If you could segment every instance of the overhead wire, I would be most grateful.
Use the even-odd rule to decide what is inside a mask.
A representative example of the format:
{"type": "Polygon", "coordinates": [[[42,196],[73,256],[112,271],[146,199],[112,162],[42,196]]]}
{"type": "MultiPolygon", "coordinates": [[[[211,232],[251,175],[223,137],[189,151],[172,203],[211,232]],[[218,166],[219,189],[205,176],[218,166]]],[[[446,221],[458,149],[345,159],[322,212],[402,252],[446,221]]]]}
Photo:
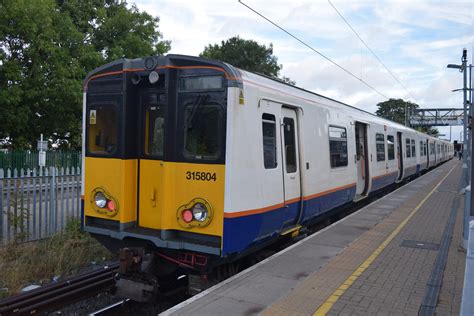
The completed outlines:
{"type": "Polygon", "coordinates": [[[342,14],[331,1],[332,0],[328,0],[328,2],[333,8],[340,17],[352,31],[364,45],[369,51],[380,63],[387,71],[398,83],[414,100],[418,102],[416,98],[413,95],[406,87],[395,75],[383,62],[378,56],[368,45],[342,14]]]}
{"type": "Polygon", "coordinates": [[[308,44],[299,38],[265,16],[259,12],[243,2],[242,0],[238,0],[238,2],[259,16],[279,29],[305,46],[325,59],[349,75],[357,79],[366,86],[374,91],[378,94],[386,99],[390,98],[371,85],[367,82],[350,71],[337,63],[330,58],[308,44]]]}

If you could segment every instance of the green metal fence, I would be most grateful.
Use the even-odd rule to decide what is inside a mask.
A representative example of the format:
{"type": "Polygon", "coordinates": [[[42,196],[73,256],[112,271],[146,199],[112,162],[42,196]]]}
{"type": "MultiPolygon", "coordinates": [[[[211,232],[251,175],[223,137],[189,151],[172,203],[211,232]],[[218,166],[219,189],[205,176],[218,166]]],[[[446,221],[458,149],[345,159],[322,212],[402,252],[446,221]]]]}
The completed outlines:
{"type": "MultiPolygon", "coordinates": [[[[12,151],[10,152],[0,152],[0,169],[19,169],[34,169],[38,167],[38,151],[12,151]]],[[[81,151],[46,151],[46,167],[56,167],[73,168],[81,167],[81,151]]]]}

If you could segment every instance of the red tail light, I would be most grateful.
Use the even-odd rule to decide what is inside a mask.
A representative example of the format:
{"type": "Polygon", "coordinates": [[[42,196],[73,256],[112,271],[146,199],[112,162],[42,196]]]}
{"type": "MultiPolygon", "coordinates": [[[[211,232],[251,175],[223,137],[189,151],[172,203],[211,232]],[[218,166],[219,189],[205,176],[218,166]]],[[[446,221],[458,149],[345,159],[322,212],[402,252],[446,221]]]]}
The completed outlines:
{"type": "Polygon", "coordinates": [[[193,214],[191,210],[187,209],[183,211],[182,214],[183,221],[186,223],[190,223],[193,219],[193,214]]]}

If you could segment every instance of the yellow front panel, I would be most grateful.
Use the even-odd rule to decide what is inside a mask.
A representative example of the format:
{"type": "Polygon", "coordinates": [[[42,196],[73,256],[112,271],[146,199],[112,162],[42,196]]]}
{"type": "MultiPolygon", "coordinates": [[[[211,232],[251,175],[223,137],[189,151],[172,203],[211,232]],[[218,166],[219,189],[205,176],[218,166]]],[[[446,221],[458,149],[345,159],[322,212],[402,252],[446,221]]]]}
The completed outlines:
{"type": "Polygon", "coordinates": [[[84,211],[86,216],[96,217],[119,221],[125,223],[136,221],[137,189],[137,160],[128,160],[105,158],[98,158],[86,157],[85,162],[84,206],[84,211]],[[112,217],[95,211],[93,207],[93,198],[90,192],[99,187],[101,187],[118,201],[118,213],[112,217]]]}
{"type": "Polygon", "coordinates": [[[225,165],[198,164],[188,163],[166,162],[155,160],[140,160],[139,226],[155,229],[180,230],[218,236],[222,236],[223,228],[225,169],[225,165]],[[178,223],[177,216],[177,211],[180,207],[189,203],[196,198],[200,198],[209,202],[213,210],[213,219],[207,227],[199,227],[185,228],[178,223]]]}

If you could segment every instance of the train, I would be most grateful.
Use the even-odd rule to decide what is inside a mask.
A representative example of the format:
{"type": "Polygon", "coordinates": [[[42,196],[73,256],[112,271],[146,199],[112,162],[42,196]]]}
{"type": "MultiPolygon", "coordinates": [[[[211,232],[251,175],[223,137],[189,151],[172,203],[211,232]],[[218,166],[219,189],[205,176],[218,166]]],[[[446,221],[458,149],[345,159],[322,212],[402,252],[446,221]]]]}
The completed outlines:
{"type": "Polygon", "coordinates": [[[283,238],[295,238],[308,227],[329,213],[362,200],[387,187],[415,176],[452,158],[454,151],[452,144],[338,101],[264,75],[243,70],[226,63],[192,56],[171,54],[163,56],[117,60],[91,71],[84,81],[83,106],[83,145],[82,224],[84,229],[109,248],[120,252],[121,276],[117,283],[122,295],[140,301],[149,300],[171,274],[176,277],[197,275],[201,278],[283,238]]]}

